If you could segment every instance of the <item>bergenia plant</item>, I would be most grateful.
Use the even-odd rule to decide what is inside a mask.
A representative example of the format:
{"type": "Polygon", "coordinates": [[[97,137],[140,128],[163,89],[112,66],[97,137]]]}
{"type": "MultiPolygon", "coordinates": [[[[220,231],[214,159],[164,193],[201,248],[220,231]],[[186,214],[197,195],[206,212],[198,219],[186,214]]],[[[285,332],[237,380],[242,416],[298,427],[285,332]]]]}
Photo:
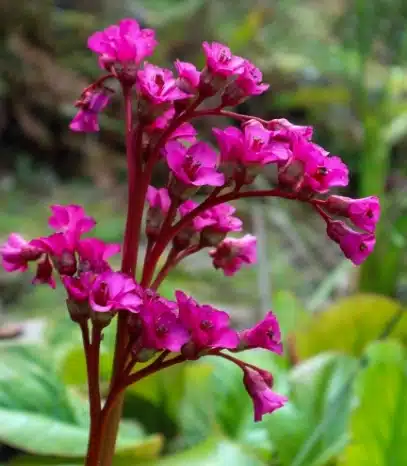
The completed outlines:
{"type": "Polygon", "coordinates": [[[253,402],[255,422],[285,405],[286,397],[272,391],[273,377],[267,371],[237,359],[238,352],[259,348],[278,354],[282,353],[281,334],[276,317],[271,311],[253,327],[239,332],[231,327],[228,313],[197,301],[180,290],[175,291],[173,301],[160,296],[159,287],[170,271],[185,258],[206,249],[214,267],[229,276],[256,262],[256,238],[249,234],[239,236],[243,226],[231,201],[257,197],[278,197],[307,204],[324,221],[328,235],[354,264],[361,264],[375,247],[375,225],[380,217],[378,198],[353,199],[330,194],[330,189],[348,185],[348,169],[344,162],[312,141],[312,127],[295,126],[285,119],[266,120],[225,110],[269,89],[258,68],[248,60],[233,54],[227,46],[215,42],[202,44],[207,65],[200,71],[193,64],[176,60],[173,71],[146,62],[157,46],[154,30],[141,28],[134,19],[125,19],[89,37],[88,46],[97,55],[103,75],[84,90],[77,104],[78,112],[70,124],[71,131],[90,132],[99,131],[98,118],[118,88],[123,99],[128,178],[128,205],[123,244],[107,244],[100,239],[87,236],[97,222],[79,205],[52,205],[49,223],[52,234],[27,241],[14,232],[0,250],[4,268],[9,272],[26,271],[31,263],[37,264],[33,283],[55,287],[58,277],[66,291],[68,310],[72,319],[81,329],[87,363],[91,425],[86,466],[111,466],[125,388],[171,366],[205,357],[223,357],[241,369],[243,384],[253,402]],[[117,319],[116,348],[109,392],[102,401],[99,383],[99,353],[103,330],[113,319],[117,319]],[[212,130],[218,147],[199,140],[193,122],[205,116],[234,118],[236,125],[212,130]],[[276,174],[274,185],[265,191],[252,188],[254,179],[268,165],[274,165],[276,174]],[[151,184],[157,165],[167,165],[168,181],[159,188],[151,184]],[[113,270],[108,260],[121,252],[121,270],[113,270]],[[141,233],[146,236],[144,257],[140,260],[141,233]],[[201,200],[193,199],[199,190],[201,200]],[[107,86],[116,81],[119,86],[107,86]]]}

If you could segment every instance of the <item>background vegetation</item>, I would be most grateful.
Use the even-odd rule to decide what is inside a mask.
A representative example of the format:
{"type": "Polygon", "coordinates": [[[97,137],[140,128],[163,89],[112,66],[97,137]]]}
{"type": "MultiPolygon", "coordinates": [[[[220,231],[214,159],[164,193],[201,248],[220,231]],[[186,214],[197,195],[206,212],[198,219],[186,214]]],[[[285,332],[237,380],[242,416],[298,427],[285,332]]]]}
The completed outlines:
{"type": "MultiPolygon", "coordinates": [[[[272,306],[281,319],[287,351],[283,359],[258,352],[250,357],[275,373],[276,389],[289,396],[290,405],[254,426],[250,405],[235,369],[213,359],[164,373],[133,388],[128,395],[115,465],[270,466],[397,466],[406,463],[407,389],[406,364],[407,318],[404,313],[407,287],[406,250],[407,222],[405,149],[407,130],[407,3],[402,0],[145,0],[19,0],[5,0],[0,23],[0,204],[0,239],[17,230],[29,237],[43,232],[49,203],[80,202],[99,220],[98,233],[109,242],[121,240],[125,202],[125,163],[119,101],[115,101],[102,121],[103,131],[97,135],[73,135],[68,129],[74,102],[84,86],[98,75],[97,62],[85,46],[89,33],[124,16],[136,16],[143,24],[156,28],[160,43],[157,62],[166,65],[179,56],[202,65],[201,41],[215,39],[228,43],[234,52],[251,58],[263,71],[272,88],[268,95],[250,101],[239,110],[266,118],[285,117],[299,124],[314,124],[318,142],[345,159],[354,174],[347,194],[353,196],[380,195],[383,208],[375,254],[358,270],[348,263],[325,237],[322,224],[301,206],[273,201],[238,205],[247,227],[260,237],[261,259],[258,268],[241,272],[230,281],[211,269],[206,256],[195,257],[172,275],[162,291],[169,295],[179,286],[200,298],[230,310],[238,327],[250,324],[272,306]]],[[[0,274],[0,464],[18,466],[39,465],[81,466],[86,447],[87,417],[84,364],[77,330],[66,317],[61,294],[41,287],[33,288],[23,276],[0,274]],[[23,323],[21,336],[6,339],[20,330],[13,322],[23,323]]],[[[103,343],[102,378],[108,380],[114,330],[108,330],[103,343]]],[[[209,139],[210,121],[200,128],[209,139]]],[[[258,182],[267,185],[267,175],[258,182]]]]}

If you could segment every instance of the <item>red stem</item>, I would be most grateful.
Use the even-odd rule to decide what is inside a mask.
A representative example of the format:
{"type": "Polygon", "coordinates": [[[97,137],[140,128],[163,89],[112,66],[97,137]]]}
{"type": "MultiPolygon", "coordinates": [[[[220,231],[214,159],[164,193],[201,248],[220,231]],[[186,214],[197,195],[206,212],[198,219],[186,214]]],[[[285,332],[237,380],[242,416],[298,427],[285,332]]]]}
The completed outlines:
{"type": "Polygon", "coordinates": [[[90,413],[90,428],[88,450],[86,462],[86,466],[98,466],[100,450],[100,436],[99,425],[101,410],[101,402],[99,382],[99,359],[101,336],[101,329],[93,324],[92,329],[92,342],[89,341],[89,331],[87,322],[81,325],[82,334],[86,360],[90,413]]]}
{"type": "Polygon", "coordinates": [[[192,117],[197,118],[195,117],[211,116],[211,115],[215,116],[219,116],[228,117],[236,120],[246,122],[244,121],[255,120],[259,122],[264,125],[268,125],[268,121],[255,116],[240,114],[235,112],[223,110],[220,108],[216,108],[212,109],[207,109],[193,112],[192,117]]]}

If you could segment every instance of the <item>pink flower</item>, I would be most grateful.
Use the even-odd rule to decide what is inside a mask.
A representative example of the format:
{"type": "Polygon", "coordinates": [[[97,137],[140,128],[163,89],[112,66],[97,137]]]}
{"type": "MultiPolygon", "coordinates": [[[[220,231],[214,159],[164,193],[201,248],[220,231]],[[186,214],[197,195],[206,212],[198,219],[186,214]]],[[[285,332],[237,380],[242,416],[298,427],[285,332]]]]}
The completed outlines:
{"type": "Polygon", "coordinates": [[[0,254],[2,257],[2,263],[3,267],[7,272],[22,271],[27,270],[28,262],[34,261],[38,260],[43,253],[42,249],[26,241],[23,237],[16,233],[9,234],[8,240],[0,247],[0,254]]]}
{"type": "Polygon", "coordinates": [[[273,119],[268,122],[267,128],[273,132],[271,134],[273,138],[283,139],[289,142],[295,137],[301,137],[307,140],[311,140],[313,134],[313,130],[312,126],[303,126],[295,125],[291,123],[286,119],[282,118],[283,119],[273,119]]]}
{"type": "Polygon", "coordinates": [[[238,75],[243,73],[245,64],[245,60],[238,56],[233,55],[230,49],[227,46],[213,41],[210,45],[207,41],[203,43],[203,48],[206,58],[206,65],[209,71],[214,75],[218,75],[222,77],[226,77],[234,75],[238,75]]]}
{"type": "Polygon", "coordinates": [[[344,255],[356,265],[360,265],[370,254],[374,248],[376,240],[373,233],[360,233],[353,230],[347,226],[341,221],[330,221],[327,225],[327,233],[330,238],[337,243],[338,243],[344,255]]]}
{"type": "Polygon", "coordinates": [[[66,276],[62,276],[61,280],[62,280],[64,286],[70,299],[76,302],[84,302],[88,300],[90,291],[93,283],[95,279],[94,273],[90,272],[81,273],[78,277],[66,276]]]}
{"type": "Polygon", "coordinates": [[[252,399],[254,406],[254,418],[255,422],[261,421],[264,414],[271,413],[285,405],[288,400],[285,396],[272,392],[270,388],[272,378],[270,373],[266,375],[250,368],[246,367],[244,373],[243,382],[248,393],[252,399]]]}
{"type": "Polygon", "coordinates": [[[180,291],[175,292],[179,308],[179,317],[182,324],[189,330],[192,342],[196,353],[208,349],[220,348],[233,349],[237,347],[239,340],[236,332],[229,327],[230,323],[230,317],[226,312],[220,311],[208,305],[199,305],[190,297],[180,291]]]}
{"type": "Polygon", "coordinates": [[[271,311],[268,312],[263,320],[259,322],[252,328],[244,330],[239,333],[242,348],[265,348],[278,354],[282,354],[283,349],[281,341],[281,331],[276,316],[271,311]]]}
{"type": "Polygon", "coordinates": [[[169,209],[171,204],[171,200],[167,189],[163,188],[158,189],[150,185],[148,188],[146,199],[150,207],[149,208],[147,213],[146,224],[146,233],[149,237],[154,238],[159,234],[161,226],[166,214],[169,209]]]}
{"type": "Polygon", "coordinates": [[[92,285],[89,296],[90,307],[96,312],[103,312],[116,311],[122,309],[132,310],[138,307],[143,302],[138,293],[138,287],[132,278],[118,272],[107,271],[98,276],[92,285]]]}
{"type": "Polygon", "coordinates": [[[64,233],[55,233],[49,236],[37,238],[31,241],[31,244],[47,252],[51,258],[55,267],[61,275],[75,275],[77,268],[76,258],[75,256],[76,240],[74,237],[64,233]]]}
{"type": "Polygon", "coordinates": [[[241,231],[243,222],[238,218],[233,216],[236,210],[234,207],[227,203],[223,203],[206,210],[200,215],[196,216],[193,220],[193,225],[196,231],[201,232],[201,243],[210,246],[217,246],[219,242],[223,240],[227,233],[241,231]]]}
{"type": "Polygon", "coordinates": [[[171,201],[168,192],[167,188],[160,188],[158,189],[150,185],[147,191],[146,199],[151,209],[157,209],[164,213],[167,213],[170,207],[171,201]]]}
{"type": "Polygon", "coordinates": [[[243,71],[238,77],[227,86],[222,95],[222,104],[225,106],[232,106],[237,105],[245,101],[248,97],[263,94],[269,87],[269,85],[262,83],[262,74],[260,70],[247,60],[245,60],[243,71]]]}
{"type": "Polygon", "coordinates": [[[186,94],[179,89],[171,71],[148,63],[146,63],[143,69],[137,72],[137,78],[136,87],[139,94],[154,105],[159,105],[173,102],[173,101],[187,98],[189,94],[186,94]]]}
{"type": "Polygon", "coordinates": [[[222,130],[215,128],[212,130],[217,140],[220,150],[221,160],[223,163],[236,162],[240,162],[241,158],[242,146],[242,141],[243,139],[241,130],[237,128],[232,126],[222,130]]]}
{"type": "Polygon", "coordinates": [[[217,153],[207,144],[203,142],[198,142],[187,148],[174,140],[166,144],[165,149],[166,158],[170,169],[177,179],[186,185],[195,186],[197,187],[206,185],[213,186],[222,186],[224,183],[224,175],[217,171],[217,153]]]}
{"type": "Polygon", "coordinates": [[[340,158],[335,156],[331,157],[323,148],[302,138],[299,138],[293,142],[293,154],[292,158],[288,163],[288,167],[297,163],[301,164],[302,172],[302,186],[316,192],[323,193],[327,192],[330,188],[338,186],[347,186],[349,180],[347,167],[340,158]]]}
{"type": "Polygon", "coordinates": [[[87,238],[78,241],[77,250],[80,259],[79,268],[81,272],[86,272],[91,271],[95,273],[101,273],[111,269],[111,268],[107,261],[111,257],[119,253],[121,248],[121,244],[107,244],[102,240],[95,238],[87,238]]]}
{"type": "Polygon", "coordinates": [[[113,25],[108,27],[102,31],[99,31],[90,36],[88,40],[88,47],[100,56],[100,62],[103,67],[110,68],[108,66],[117,62],[125,65],[130,64],[137,65],[144,59],[152,54],[157,44],[154,31],[150,29],[141,29],[136,20],[132,19],[123,19],[117,25],[113,25]]]}
{"type": "Polygon", "coordinates": [[[72,131],[79,132],[98,132],[100,128],[98,120],[99,114],[108,104],[110,99],[109,95],[103,90],[99,90],[94,92],[89,92],[85,99],[78,104],[80,108],[78,112],[71,122],[69,127],[72,131]]]}
{"type": "Polygon", "coordinates": [[[188,332],[179,320],[173,309],[160,300],[154,300],[140,307],[140,314],[143,324],[143,330],[142,337],[143,347],[149,349],[168,350],[174,352],[179,352],[184,344],[189,340],[189,336],[188,332]]]}
{"type": "MultiPolygon", "coordinates": [[[[175,115],[175,110],[172,106],[171,108],[160,115],[149,125],[146,128],[146,132],[152,135],[156,134],[161,135],[163,130],[167,128],[175,115]]],[[[191,143],[195,143],[197,132],[193,126],[189,122],[185,122],[177,127],[168,138],[168,140],[176,140],[180,139],[191,143]]]]}
{"type": "Polygon", "coordinates": [[[328,198],[324,207],[331,213],[347,217],[352,221],[354,225],[368,232],[373,233],[380,218],[380,205],[379,200],[375,195],[360,199],[356,199],[340,196],[333,195],[328,198]]]}
{"type": "Polygon", "coordinates": [[[226,238],[219,244],[217,248],[210,251],[209,253],[213,260],[213,264],[216,269],[221,268],[223,271],[225,276],[232,276],[246,264],[250,265],[257,261],[256,245],[257,241],[255,236],[250,235],[245,235],[244,237],[239,239],[235,238],[226,238]]]}
{"type": "Polygon", "coordinates": [[[78,205],[52,205],[51,208],[52,214],[47,224],[53,229],[59,232],[66,233],[64,232],[73,233],[79,237],[81,234],[88,232],[97,224],[93,217],[86,215],[84,208],[78,205]]]}
{"type": "Polygon", "coordinates": [[[56,286],[55,280],[52,276],[53,271],[53,267],[49,257],[45,255],[39,262],[38,261],[36,274],[32,282],[34,284],[48,284],[53,290],[56,286]]]}
{"type": "Polygon", "coordinates": [[[201,74],[193,64],[187,62],[183,62],[179,60],[176,60],[175,67],[178,73],[179,77],[177,81],[178,87],[184,92],[191,94],[195,94],[198,90],[200,79],[201,74]]]}

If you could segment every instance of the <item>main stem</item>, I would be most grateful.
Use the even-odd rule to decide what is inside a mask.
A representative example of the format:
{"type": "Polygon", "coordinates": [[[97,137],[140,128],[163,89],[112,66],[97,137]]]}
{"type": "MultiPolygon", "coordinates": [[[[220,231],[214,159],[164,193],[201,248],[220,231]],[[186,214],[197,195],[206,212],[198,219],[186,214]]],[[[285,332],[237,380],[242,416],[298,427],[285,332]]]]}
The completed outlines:
{"type": "MultiPolygon", "coordinates": [[[[126,151],[128,171],[128,207],[124,240],[122,265],[121,269],[123,273],[134,276],[136,271],[141,225],[144,203],[143,197],[139,191],[142,177],[142,160],[141,153],[142,127],[139,125],[134,136],[133,111],[131,93],[131,87],[123,84],[123,93],[125,105],[126,145],[126,151]]],[[[120,392],[117,396],[108,417],[104,421],[104,428],[100,435],[104,437],[100,440],[101,447],[100,466],[111,466],[113,460],[115,447],[124,400],[124,392],[120,392]]],[[[123,312],[119,314],[110,391],[112,391],[126,364],[126,350],[128,338],[127,327],[127,314],[123,312]]]]}

